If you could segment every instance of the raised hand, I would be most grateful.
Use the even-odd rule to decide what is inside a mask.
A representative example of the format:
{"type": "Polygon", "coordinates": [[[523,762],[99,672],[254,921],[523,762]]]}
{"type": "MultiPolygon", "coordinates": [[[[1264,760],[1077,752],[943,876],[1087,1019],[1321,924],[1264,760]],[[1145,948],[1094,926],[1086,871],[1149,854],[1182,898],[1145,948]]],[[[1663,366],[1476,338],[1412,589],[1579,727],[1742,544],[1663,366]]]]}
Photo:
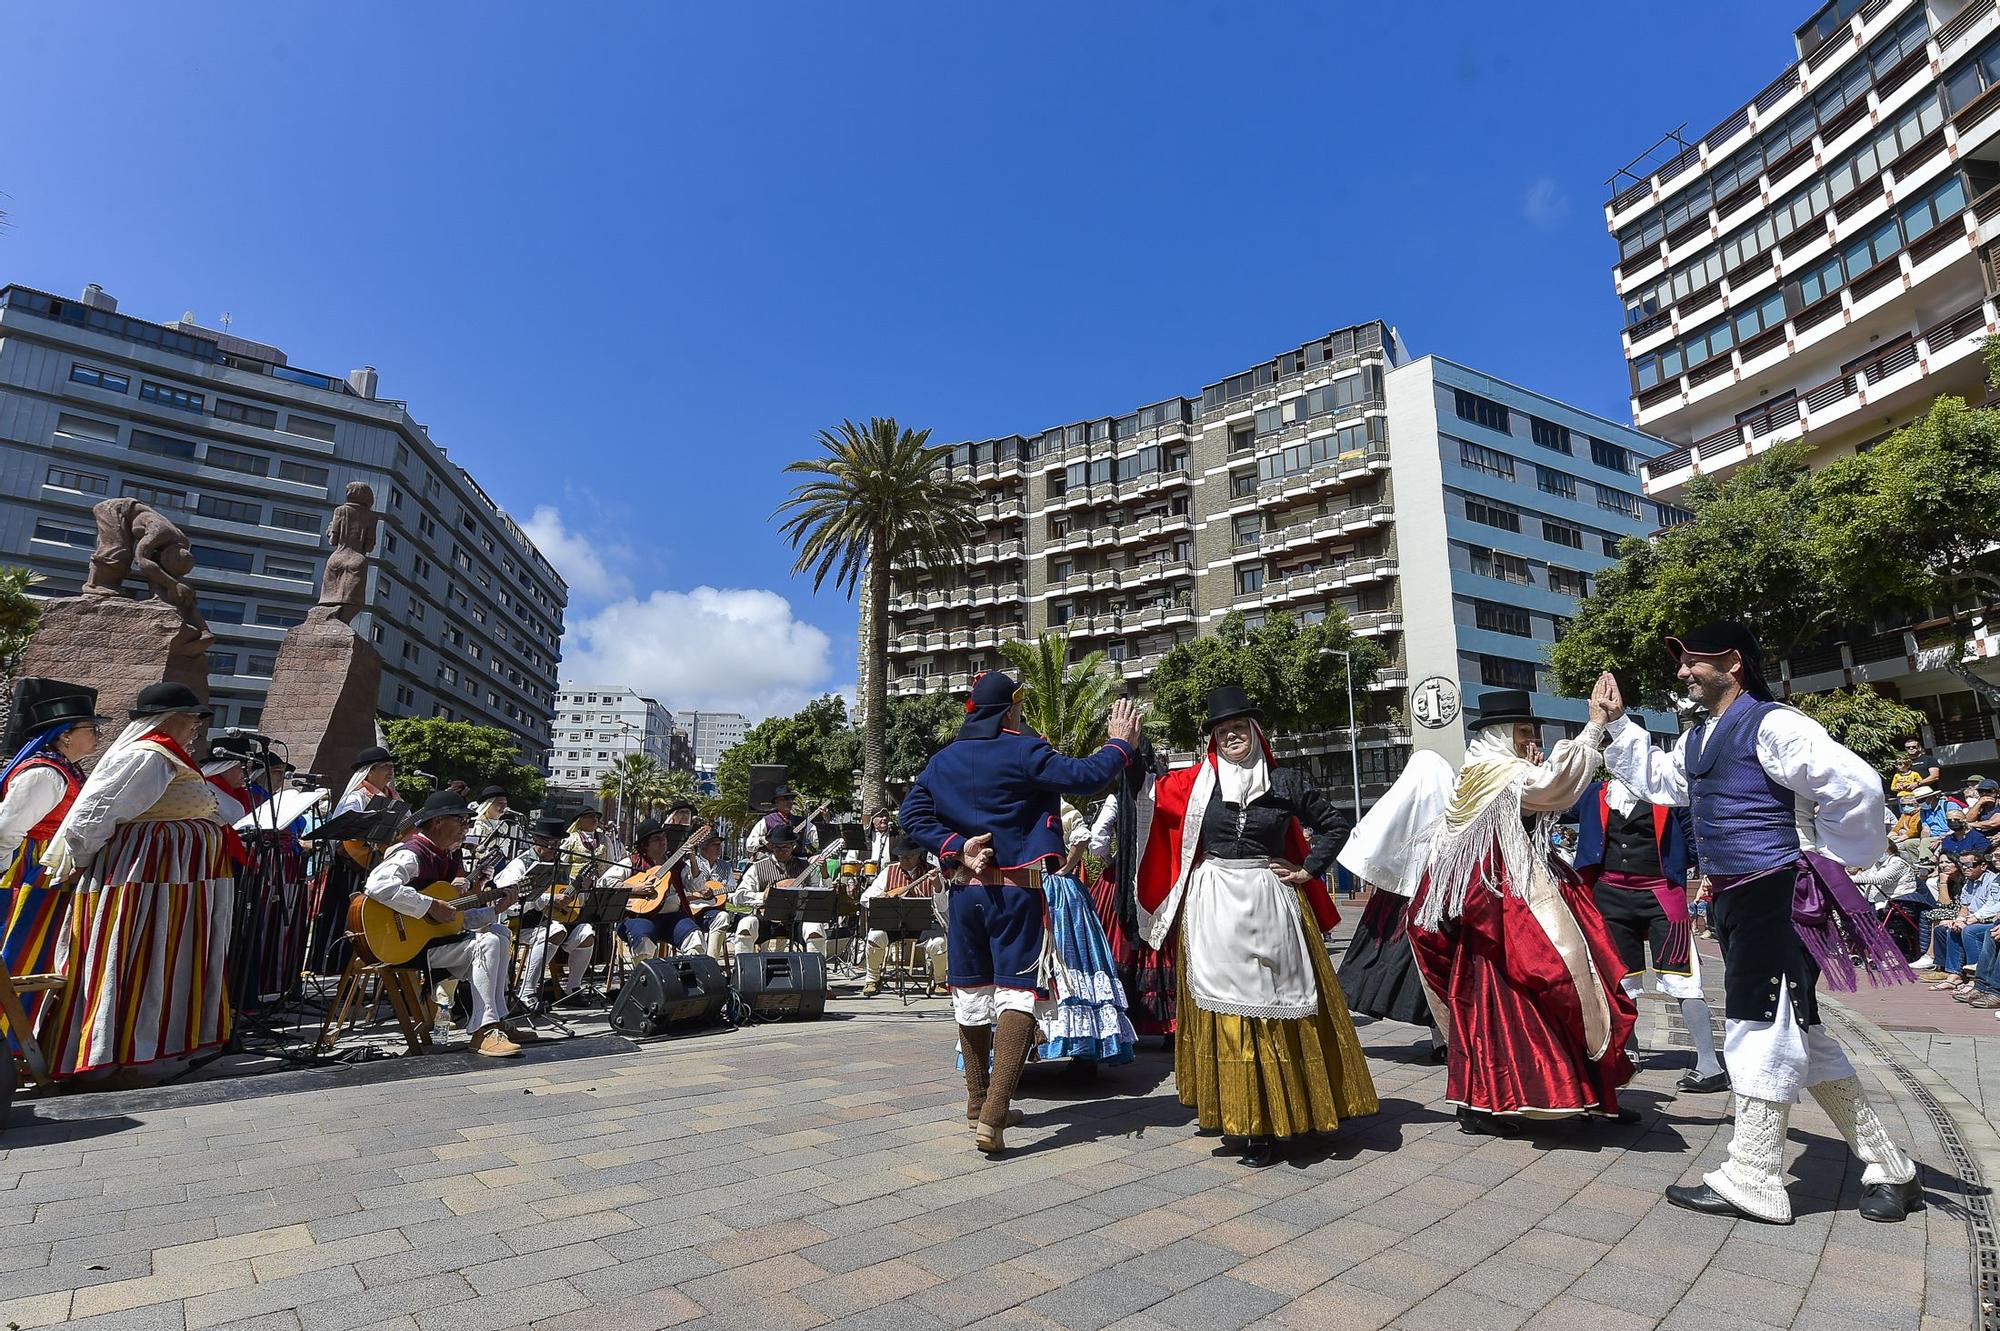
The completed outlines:
{"type": "Polygon", "coordinates": [[[1120,698],[1114,702],[1110,710],[1108,728],[1109,738],[1136,744],[1142,732],[1142,714],[1140,708],[1128,698],[1120,698]]]}
{"type": "Polygon", "coordinates": [[[1588,705],[1590,719],[1600,724],[1608,725],[1617,721],[1625,713],[1625,705],[1619,685],[1611,672],[1607,671],[1601,674],[1590,695],[1588,705]]]}

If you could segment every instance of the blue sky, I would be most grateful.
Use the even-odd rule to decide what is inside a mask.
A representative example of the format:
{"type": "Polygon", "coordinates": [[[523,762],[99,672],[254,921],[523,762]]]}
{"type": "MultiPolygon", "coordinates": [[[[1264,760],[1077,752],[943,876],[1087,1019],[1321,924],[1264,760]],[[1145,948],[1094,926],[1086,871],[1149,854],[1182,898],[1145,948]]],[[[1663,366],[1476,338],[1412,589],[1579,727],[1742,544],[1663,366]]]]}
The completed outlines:
{"type": "Polygon", "coordinates": [[[1386,317],[1418,354],[1433,351],[1619,419],[1628,411],[1602,206],[1608,174],[1682,121],[1698,136],[1780,73],[1808,4],[1688,2],[1668,12],[1629,4],[874,4],[31,5],[9,11],[11,129],[0,155],[0,278],[66,293],[100,281],[129,313],[170,321],[187,308],[327,372],[369,362],[503,505],[534,524],[575,584],[570,666],[654,689],[667,704],[778,708],[854,677],[851,607],[796,580],[768,514],[784,491],[780,468],[843,416],[893,415],[947,439],[1025,432],[1186,392],[1347,322],[1386,317]]]}

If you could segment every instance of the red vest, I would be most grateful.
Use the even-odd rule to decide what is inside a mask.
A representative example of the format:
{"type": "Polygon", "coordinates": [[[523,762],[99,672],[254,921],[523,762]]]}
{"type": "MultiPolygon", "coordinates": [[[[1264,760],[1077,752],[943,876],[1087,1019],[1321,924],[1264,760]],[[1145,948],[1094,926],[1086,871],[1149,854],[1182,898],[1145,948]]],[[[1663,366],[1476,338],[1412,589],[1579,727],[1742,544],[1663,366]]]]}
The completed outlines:
{"type": "Polygon", "coordinates": [[[403,844],[414,853],[417,859],[417,874],[411,885],[421,889],[441,881],[449,882],[463,875],[465,870],[462,852],[455,850],[447,854],[421,835],[413,833],[403,844]]]}
{"type": "Polygon", "coordinates": [[[26,832],[26,837],[37,842],[46,842],[62,823],[81,789],[82,778],[75,767],[64,760],[44,754],[25,761],[9,775],[5,783],[0,783],[0,799],[4,799],[7,790],[14,778],[35,767],[45,767],[57,771],[64,780],[64,793],[50,812],[26,832]]]}

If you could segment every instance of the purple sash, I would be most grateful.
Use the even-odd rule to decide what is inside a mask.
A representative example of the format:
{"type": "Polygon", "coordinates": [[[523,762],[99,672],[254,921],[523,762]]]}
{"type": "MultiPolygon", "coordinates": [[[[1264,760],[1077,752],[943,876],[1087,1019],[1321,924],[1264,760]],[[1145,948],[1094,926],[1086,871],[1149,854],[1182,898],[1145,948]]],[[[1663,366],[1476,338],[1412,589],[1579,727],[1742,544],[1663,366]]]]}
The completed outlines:
{"type": "Polygon", "coordinates": [[[1832,859],[1806,851],[1797,864],[1792,910],[1794,928],[1833,989],[1847,992],[1857,990],[1855,954],[1861,954],[1871,986],[1914,983],[1916,978],[1893,939],[1843,867],[1832,859]]]}

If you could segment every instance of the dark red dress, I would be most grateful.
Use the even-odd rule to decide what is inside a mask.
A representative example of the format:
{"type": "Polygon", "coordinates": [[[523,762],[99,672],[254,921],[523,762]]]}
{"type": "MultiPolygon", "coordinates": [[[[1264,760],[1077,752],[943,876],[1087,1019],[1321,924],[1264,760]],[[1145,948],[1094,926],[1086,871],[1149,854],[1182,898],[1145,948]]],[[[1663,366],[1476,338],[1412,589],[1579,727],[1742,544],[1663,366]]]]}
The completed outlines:
{"type": "Polygon", "coordinates": [[[1126,996],[1129,1016],[1138,1035],[1164,1036],[1174,1033],[1177,987],[1172,948],[1160,952],[1146,945],[1138,935],[1126,910],[1121,908],[1120,889],[1114,864],[1108,864],[1089,889],[1091,904],[1104,929],[1126,996]]]}

